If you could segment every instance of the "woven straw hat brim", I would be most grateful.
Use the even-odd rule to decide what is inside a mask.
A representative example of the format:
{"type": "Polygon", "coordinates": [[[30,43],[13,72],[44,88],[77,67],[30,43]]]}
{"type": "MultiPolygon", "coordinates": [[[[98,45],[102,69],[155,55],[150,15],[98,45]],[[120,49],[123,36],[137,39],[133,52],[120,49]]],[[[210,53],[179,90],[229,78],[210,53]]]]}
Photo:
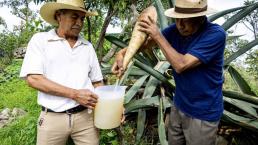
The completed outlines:
{"type": "Polygon", "coordinates": [[[165,11],[165,15],[168,17],[177,18],[189,18],[202,16],[216,13],[218,11],[212,8],[209,8],[205,11],[197,13],[188,14],[184,13],[181,13],[175,12],[175,8],[170,8],[172,9],[168,9],[165,11]]]}
{"type": "Polygon", "coordinates": [[[40,10],[40,14],[43,19],[50,24],[54,26],[58,26],[58,24],[57,20],[55,20],[54,16],[56,11],[62,9],[68,9],[81,11],[86,13],[86,16],[97,16],[98,14],[97,12],[93,12],[87,11],[85,9],[69,5],[61,3],[51,2],[44,4],[41,8],[40,10]]]}

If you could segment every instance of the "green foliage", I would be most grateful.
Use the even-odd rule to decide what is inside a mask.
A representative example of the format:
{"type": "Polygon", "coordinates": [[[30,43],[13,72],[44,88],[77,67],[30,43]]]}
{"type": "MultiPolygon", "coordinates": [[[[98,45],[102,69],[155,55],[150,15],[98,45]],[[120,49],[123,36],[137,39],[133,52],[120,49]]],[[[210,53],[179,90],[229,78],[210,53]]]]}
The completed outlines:
{"type": "Polygon", "coordinates": [[[13,10],[10,12],[20,18],[26,22],[26,24],[30,21],[32,21],[36,16],[29,8],[29,3],[33,0],[3,0],[3,2],[0,2],[0,6],[5,6],[3,5],[7,6],[13,10]]]}
{"type": "Polygon", "coordinates": [[[0,70],[2,70],[7,64],[11,64],[10,63],[13,58],[13,51],[16,49],[20,47],[26,47],[27,45],[27,44],[33,35],[34,34],[38,32],[46,31],[52,29],[50,28],[52,27],[43,25],[42,20],[40,19],[35,19],[29,24],[21,24],[20,26],[16,26],[12,33],[6,30],[0,33],[0,53],[2,52],[2,56],[0,55],[0,70]]]}
{"type": "Polygon", "coordinates": [[[27,112],[26,116],[20,119],[16,120],[9,125],[3,129],[0,129],[0,135],[1,145],[9,145],[13,144],[28,145],[34,145],[36,138],[35,134],[36,132],[36,127],[37,117],[39,112],[39,108],[36,102],[37,97],[36,96],[36,91],[28,87],[27,86],[26,82],[18,78],[20,68],[22,60],[14,60],[13,63],[6,68],[3,73],[0,73],[0,80],[5,82],[0,82],[0,109],[7,108],[13,109],[14,107],[23,109],[27,112]]]}
{"type": "MultiPolygon", "coordinates": [[[[247,29],[249,29],[252,33],[253,31],[254,38],[257,38],[258,36],[258,17],[257,12],[258,14],[258,8],[256,9],[248,15],[241,21],[240,22],[245,25],[247,29]]],[[[244,3],[244,5],[253,5],[257,2],[258,2],[257,0],[246,0],[244,3]]]]}
{"type": "MultiPolygon", "coordinates": [[[[2,26],[4,26],[6,29],[7,26],[5,20],[2,17],[0,17],[0,26],[2,25],[2,26]]],[[[1,28],[1,27],[0,28],[1,28]]]]}
{"type": "MultiPolygon", "coordinates": [[[[128,76],[123,79],[130,87],[126,96],[126,113],[130,123],[122,127],[122,133],[123,141],[127,144],[135,144],[136,138],[140,139],[138,144],[146,144],[150,142],[157,145],[159,141],[154,141],[147,137],[156,135],[156,139],[160,138],[160,144],[166,144],[165,135],[165,126],[164,121],[166,109],[170,107],[170,100],[167,98],[172,98],[175,86],[172,78],[164,73],[170,65],[161,67],[146,56],[142,54],[136,54],[136,59],[126,73],[128,76]],[[161,87],[165,87],[166,93],[162,95],[161,87]],[[145,73],[135,75],[138,69],[145,73]],[[132,79],[135,81],[126,81],[126,79],[132,79]],[[154,125],[150,126],[151,121],[154,125]]],[[[32,22],[24,24],[14,30],[14,32],[4,32],[0,34],[0,58],[3,51],[6,59],[5,62],[12,62],[12,65],[0,71],[0,81],[3,81],[0,85],[0,108],[8,107],[10,108],[19,107],[28,111],[28,115],[21,119],[17,120],[2,130],[0,130],[0,136],[1,144],[5,145],[16,144],[24,144],[28,145],[35,144],[36,130],[36,123],[39,111],[39,107],[36,103],[36,91],[28,88],[25,82],[18,79],[18,74],[21,61],[11,61],[12,56],[11,52],[15,48],[26,45],[32,34],[40,31],[44,31],[50,28],[43,25],[41,20],[34,19],[32,22]]],[[[225,112],[223,117],[223,121],[244,129],[249,132],[254,131],[256,134],[258,129],[257,120],[257,105],[258,100],[256,96],[258,91],[257,80],[244,71],[246,68],[236,69],[238,73],[234,71],[228,72],[225,68],[225,74],[226,80],[223,93],[225,97],[225,112]],[[246,90],[246,83],[255,94],[250,95],[244,94],[246,90]],[[231,76],[237,80],[235,82],[229,78],[231,76]],[[246,79],[245,83],[241,83],[241,79],[246,79]]],[[[110,1],[104,0],[90,0],[85,2],[87,9],[99,11],[100,16],[86,19],[84,32],[85,36],[95,44],[99,39],[104,21],[106,20],[105,15],[110,8],[115,12],[110,23],[114,25],[127,24],[123,22],[131,20],[130,4],[135,4],[139,12],[155,1],[160,14],[162,14],[163,9],[173,5],[173,0],[168,0],[156,1],[151,0],[129,1],[126,0],[122,1],[114,0],[110,1]]],[[[230,38],[225,55],[228,59],[227,64],[231,65],[233,61],[241,55],[254,47],[257,43],[257,39],[251,43],[238,37],[231,40],[230,38]]],[[[229,13],[237,11],[234,16],[229,16],[229,18],[223,25],[226,31],[242,19],[243,20],[252,13],[257,10],[257,3],[255,4],[224,11],[218,15],[211,16],[210,18],[216,19],[229,13]]],[[[101,144],[111,144],[115,145],[119,144],[121,134],[114,130],[101,131],[101,144]]],[[[129,26],[123,34],[119,34],[123,39],[110,37],[105,38],[119,47],[127,47],[126,38],[130,38],[130,33],[132,26],[129,26]]],[[[257,55],[251,51],[247,60],[249,63],[248,70],[254,74],[257,74],[257,55]]],[[[26,1],[19,2],[15,0],[16,3],[10,3],[20,10],[16,14],[22,14],[21,16],[29,16],[29,11],[20,6],[21,3],[26,1]]],[[[110,43],[105,42],[103,48],[105,53],[110,49],[110,43]]],[[[103,69],[110,69],[110,65],[103,65],[103,69]]],[[[33,0],[37,3],[48,0],[33,0]]],[[[166,26],[161,19],[160,26],[166,26]]],[[[233,68],[240,68],[238,66],[233,68]]],[[[160,61],[159,63],[165,63],[160,61]]]]}
{"type": "Polygon", "coordinates": [[[250,52],[246,60],[246,62],[248,65],[247,71],[251,73],[254,77],[254,79],[257,83],[258,81],[258,49],[255,50],[250,52]]]}
{"type": "MultiPolygon", "coordinates": [[[[37,91],[27,86],[27,83],[19,78],[19,73],[22,62],[22,60],[13,60],[13,62],[7,67],[4,70],[0,75],[0,90],[0,111],[4,108],[8,108],[13,109],[14,107],[24,109],[28,114],[22,118],[19,118],[4,128],[0,129],[0,135],[1,145],[35,145],[36,141],[36,131],[37,119],[39,115],[40,111],[40,107],[37,103],[37,91]]],[[[112,130],[105,131],[101,131],[100,137],[101,145],[118,145],[118,137],[116,132],[112,130]]]]}
{"type": "Polygon", "coordinates": [[[35,32],[36,31],[27,31],[23,29],[19,30],[15,31],[17,32],[9,32],[5,31],[2,33],[0,33],[0,51],[2,51],[4,55],[3,54],[3,58],[0,61],[0,69],[3,69],[4,66],[10,63],[13,57],[13,50],[17,48],[26,46],[28,42],[31,37],[35,32]]]}
{"type": "MultiPolygon", "coordinates": [[[[251,90],[252,86],[250,87],[246,82],[243,77],[239,73],[234,70],[230,69],[230,74],[235,80],[236,86],[235,84],[236,89],[244,92],[242,93],[238,92],[228,91],[223,91],[224,96],[226,97],[237,99],[251,103],[251,108],[240,106],[240,104],[233,104],[239,107],[235,108],[228,107],[226,103],[224,116],[231,119],[229,123],[235,124],[247,129],[254,130],[258,133],[258,128],[257,121],[249,122],[247,121],[251,119],[246,117],[251,114],[257,117],[257,112],[250,110],[255,110],[258,103],[258,100],[256,96],[251,90]],[[240,109],[246,113],[241,115],[237,115],[240,109]],[[243,93],[252,94],[253,96],[248,95],[243,93]],[[241,121],[244,117],[246,121],[241,121]]],[[[146,106],[148,101],[155,98],[155,95],[159,94],[157,90],[160,86],[155,84],[155,82],[151,82],[149,78],[146,82],[146,86],[140,86],[133,85],[129,90],[126,96],[130,96],[126,100],[128,104],[126,106],[126,110],[127,114],[134,113],[131,108],[138,105],[138,109],[137,127],[137,131],[136,140],[140,138],[144,132],[143,129],[148,129],[145,128],[148,118],[146,118],[146,106]],[[138,93],[135,92],[136,88],[140,88],[142,87],[149,93],[155,91],[155,93],[146,96],[151,97],[150,99],[145,98],[146,92],[140,98],[138,93]],[[149,82],[155,88],[151,88],[148,85],[149,82]],[[143,104],[142,99],[146,99],[143,104]],[[130,95],[134,94],[135,96],[130,95]]],[[[244,53],[245,53],[252,48],[257,45],[257,39],[251,42],[239,40],[234,38],[230,40],[232,45],[238,45],[237,49],[232,49],[233,47],[229,45],[227,50],[228,50],[226,55],[227,57],[225,64],[228,65],[234,60],[244,53]],[[243,42],[241,43],[235,41],[237,41],[243,42]]],[[[174,87],[172,81],[167,78],[163,73],[158,73],[155,69],[160,70],[147,65],[151,63],[144,62],[144,60],[141,60],[142,55],[136,55],[134,65],[145,71],[156,78],[156,79],[164,84],[166,84],[168,88],[167,92],[173,91],[174,87]]],[[[222,25],[227,30],[233,26],[237,22],[257,8],[257,3],[251,6],[238,8],[227,11],[219,15],[222,16],[226,13],[233,12],[242,9],[241,11],[232,17],[222,25]]],[[[123,47],[127,44],[119,40],[108,35],[107,39],[119,47],[123,47]]],[[[164,141],[164,133],[163,126],[161,121],[159,128],[159,136],[161,140],[161,144],[166,144],[166,141],[164,141]]],[[[142,76],[136,83],[139,85],[145,84],[141,81],[145,81],[146,77],[147,76],[142,76]]],[[[133,65],[128,68],[125,76],[130,76],[131,68],[133,65]]],[[[162,107],[162,103],[159,103],[159,108],[162,107]]],[[[159,111],[159,116],[164,115],[160,113],[162,111],[159,111]]],[[[163,119],[159,118],[159,122],[163,119]]],[[[165,95],[171,97],[169,94],[165,95]]],[[[158,10],[162,11],[162,8],[158,10]]],[[[229,88],[233,88],[230,85],[229,88]]],[[[155,103],[150,103],[153,105],[155,103]]]]}
{"type": "Polygon", "coordinates": [[[101,139],[100,145],[119,145],[117,133],[113,130],[101,130],[100,141],[101,139]]]}
{"type": "Polygon", "coordinates": [[[21,65],[21,61],[15,60],[13,60],[13,65],[11,66],[6,67],[0,74],[0,86],[2,82],[3,83],[8,82],[14,79],[17,79],[19,74],[20,68],[19,66],[21,65]]]}

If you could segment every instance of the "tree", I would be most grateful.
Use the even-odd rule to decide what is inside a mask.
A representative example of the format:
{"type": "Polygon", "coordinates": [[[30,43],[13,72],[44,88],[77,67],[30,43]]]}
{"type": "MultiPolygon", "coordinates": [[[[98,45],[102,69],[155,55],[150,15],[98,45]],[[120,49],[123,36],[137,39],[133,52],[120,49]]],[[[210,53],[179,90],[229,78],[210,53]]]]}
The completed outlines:
{"type": "MultiPolygon", "coordinates": [[[[245,27],[253,33],[253,36],[255,39],[258,38],[258,8],[244,18],[241,22],[241,23],[245,25],[245,27]]],[[[248,72],[249,72],[254,75],[254,76],[257,80],[258,76],[258,49],[256,48],[255,50],[251,51],[248,53],[247,54],[246,64],[248,64],[248,72]]],[[[244,3],[244,5],[251,5],[258,1],[258,0],[246,0],[244,3]]]]}
{"type": "MultiPolygon", "coordinates": [[[[255,39],[258,37],[258,14],[257,16],[258,12],[258,8],[256,9],[251,13],[244,18],[244,19],[240,22],[245,25],[245,27],[251,31],[252,32],[255,39]]],[[[244,2],[244,6],[245,4],[246,6],[254,4],[256,2],[258,2],[258,0],[247,0],[244,2]]]]}
{"type": "Polygon", "coordinates": [[[18,17],[24,21],[25,21],[26,25],[27,26],[29,22],[36,18],[36,17],[35,13],[32,12],[29,7],[29,3],[33,1],[31,0],[5,0],[2,2],[0,2],[0,6],[4,6],[4,5],[12,9],[11,12],[14,15],[18,17]]]}
{"type": "Polygon", "coordinates": [[[0,19],[0,25],[3,25],[6,29],[7,26],[5,21],[1,16],[0,19]]]}
{"type": "Polygon", "coordinates": [[[252,75],[253,73],[253,75],[257,82],[258,80],[258,49],[256,49],[254,50],[249,52],[248,56],[246,60],[247,65],[248,63],[247,71],[251,73],[252,75]]]}

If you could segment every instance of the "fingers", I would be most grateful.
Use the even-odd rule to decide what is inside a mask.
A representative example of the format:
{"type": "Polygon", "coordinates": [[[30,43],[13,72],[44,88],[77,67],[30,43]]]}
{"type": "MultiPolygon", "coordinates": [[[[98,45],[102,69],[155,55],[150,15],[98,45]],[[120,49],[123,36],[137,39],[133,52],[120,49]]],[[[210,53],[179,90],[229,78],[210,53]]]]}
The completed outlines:
{"type": "Polygon", "coordinates": [[[121,77],[124,72],[123,63],[124,55],[126,54],[122,53],[118,53],[116,56],[115,61],[111,69],[112,73],[118,76],[119,77],[121,77]]]}
{"type": "Polygon", "coordinates": [[[145,22],[148,22],[146,21],[142,21],[138,23],[140,27],[139,29],[138,27],[138,30],[147,34],[151,34],[153,30],[152,26],[145,22]]]}
{"type": "Polygon", "coordinates": [[[149,21],[153,24],[155,23],[154,20],[155,19],[152,19],[149,15],[148,17],[149,21]]]}
{"type": "Polygon", "coordinates": [[[94,93],[89,90],[82,89],[84,90],[79,90],[80,93],[79,94],[78,98],[76,100],[78,103],[90,109],[94,109],[94,106],[95,108],[97,101],[98,103],[98,96],[94,93]]]}
{"type": "Polygon", "coordinates": [[[124,70],[122,66],[122,62],[120,65],[119,62],[115,62],[113,65],[111,70],[113,74],[117,75],[117,77],[121,77],[123,75],[124,71],[124,70]]]}
{"type": "Polygon", "coordinates": [[[117,63],[118,68],[118,72],[117,76],[120,77],[123,75],[124,71],[123,65],[123,61],[122,60],[118,60],[117,63]]]}
{"type": "Polygon", "coordinates": [[[86,105],[93,107],[95,107],[98,100],[98,99],[97,95],[91,92],[90,93],[87,97],[86,105]]]}
{"type": "Polygon", "coordinates": [[[97,100],[98,98],[98,96],[94,93],[92,92],[91,91],[89,95],[92,99],[97,100]]]}
{"type": "Polygon", "coordinates": [[[117,63],[118,62],[114,62],[114,63],[111,69],[112,73],[116,75],[119,73],[119,69],[117,63]]]}
{"type": "Polygon", "coordinates": [[[143,21],[142,21],[138,23],[142,28],[149,28],[151,26],[149,24],[143,21]]]}

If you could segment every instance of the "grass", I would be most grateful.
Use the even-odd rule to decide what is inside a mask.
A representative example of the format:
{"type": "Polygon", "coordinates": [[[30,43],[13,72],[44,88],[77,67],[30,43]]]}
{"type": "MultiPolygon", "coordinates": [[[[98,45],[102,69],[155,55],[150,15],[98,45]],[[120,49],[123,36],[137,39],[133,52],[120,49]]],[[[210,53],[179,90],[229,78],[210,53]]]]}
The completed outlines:
{"type": "Polygon", "coordinates": [[[36,91],[28,87],[27,86],[25,81],[18,78],[19,73],[22,60],[14,60],[12,65],[8,66],[0,76],[0,81],[2,82],[0,85],[0,110],[7,108],[13,109],[14,108],[20,108],[26,111],[27,115],[21,118],[17,119],[6,127],[1,129],[0,130],[0,135],[1,145],[34,145],[36,140],[36,136],[35,135],[36,131],[36,127],[37,117],[40,111],[40,110],[36,102],[37,97],[36,96],[36,91]]]}
{"type": "MultiPolygon", "coordinates": [[[[36,129],[37,119],[41,108],[37,104],[37,94],[36,90],[28,87],[25,81],[20,79],[19,77],[20,68],[23,60],[14,60],[11,65],[4,69],[4,70],[0,75],[0,111],[5,108],[9,108],[11,109],[15,108],[20,108],[26,111],[28,113],[23,117],[17,119],[11,123],[6,127],[0,129],[0,145],[36,145],[36,129]]],[[[124,133],[123,139],[126,145],[131,145],[135,144],[136,128],[136,124],[135,120],[125,124],[122,129],[123,135],[124,133]]],[[[100,145],[117,145],[119,144],[117,132],[113,130],[101,130],[100,137],[100,145]]],[[[239,90],[235,84],[232,79],[229,78],[229,74],[226,73],[225,77],[226,77],[224,88],[237,91],[239,90]]],[[[148,145],[156,137],[150,139],[150,137],[154,135],[149,135],[152,131],[148,130],[141,140],[140,145],[148,145]]],[[[249,76],[247,81],[254,84],[251,88],[257,88],[257,82],[251,79],[253,76],[249,76]]],[[[110,84],[114,84],[116,79],[114,76],[111,80],[110,78],[107,83],[110,84]]],[[[249,75],[244,73],[246,77],[249,75]]]]}
{"type": "MultiPolygon", "coordinates": [[[[3,73],[0,73],[0,110],[7,108],[13,109],[14,108],[20,108],[26,111],[27,115],[21,118],[17,119],[6,127],[0,129],[0,145],[36,145],[36,129],[37,119],[40,112],[40,108],[37,103],[37,91],[27,86],[26,82],[18,77],[19,76],[20,68],[23,60],[14,60],[11,65],[4,69],[3,73]]],[[[117,133],[113,130],[101,130],[100,139],[101,145],[119,145],[118,140],[117,133]]]]}

